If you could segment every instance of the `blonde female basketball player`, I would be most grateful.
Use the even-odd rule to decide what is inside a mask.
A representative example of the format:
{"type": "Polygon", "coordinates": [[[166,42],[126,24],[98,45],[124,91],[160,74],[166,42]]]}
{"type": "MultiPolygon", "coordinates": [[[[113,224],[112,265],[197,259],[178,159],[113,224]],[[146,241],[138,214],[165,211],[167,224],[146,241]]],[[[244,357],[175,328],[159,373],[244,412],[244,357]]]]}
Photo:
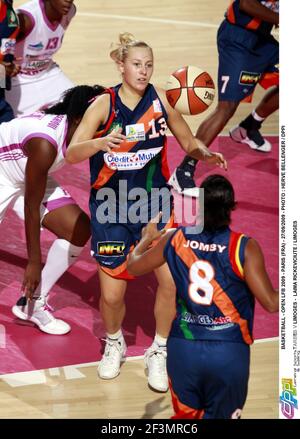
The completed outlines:
{"type": "MultiPolygon", "coordinates": [[[[140,239],[143,225],[148,222],[148,218],[136,220],[130,216],[134,207],[134,203],[130,195],[137,190],[144,194],[140,198],[140,209],[150,215],[151,211],[150,194],[155,189],[167,189],[167,182],[169,175],[166,153],[166,131],[168,126],[183,148],[197,158],[226,168],[226,162],[221,154],[211,152],[193,136],[183,117],[168,104],[164,91],[153,86],[149,82],[153,72],[153,50],[144,42],[138,41],[130,34],[121,34],[119,47],[110,53],[122,76],[122,83],[110,89],[102,96],[97,98],[85,115],[74,135],[69,146],[66,157],[69,162],[74,163],[90,158],[91,172],[91,187],[90,205],[92,229],[92,252],[98,263],[101,291],[100,307],[107,333],[105,352],[98,368],[99,377],[110,380],[120,373],[120,363],[126,351],[126,347],[121,328],[125,313],[124,297],[129,276],[126,267],[129,252],[140,239]],[[106,205],[103,199],[104,193],[112,194],[108,207],[115,206],[114,215],[105,223],[100,219],[101,211],[106,205]],[[93,139],[97,135],[101,138],[93,139]]],[[[149,385],[159,391],[167,391],[168,385],[166,370],[166,341],[175,312],[175,303],[170,307],[170,297],[174,297],[174,284],[166,264],[155,271],[158,282],[158,288],[154,311],[156,322],[156,335],[152,345],[145,354],[149,385]]],[[[158,225],[159,229],[172,227],[173,223],[172,208],[158,225]]],[[[160,200],[156,208],[167,210],[160,200]]]]}
{"type": "Polygon", "coordinates": [[[12,79],[12,89],[6,94],[7,100],[13,109],[15,117],[29,114],[58,100],[64,91],[74,86],[71,80],[67,78],[60,68],[53,60],[53,56],[61,47],[64,34],[70,22],[76,13],[76,9],[73,0],[31,0],[20,7],[17,12],[20,24],[20,32],[17,38],[16,50],[15,57],[20,60],[21,68],[20,72],[16,77],[12,79]]]}

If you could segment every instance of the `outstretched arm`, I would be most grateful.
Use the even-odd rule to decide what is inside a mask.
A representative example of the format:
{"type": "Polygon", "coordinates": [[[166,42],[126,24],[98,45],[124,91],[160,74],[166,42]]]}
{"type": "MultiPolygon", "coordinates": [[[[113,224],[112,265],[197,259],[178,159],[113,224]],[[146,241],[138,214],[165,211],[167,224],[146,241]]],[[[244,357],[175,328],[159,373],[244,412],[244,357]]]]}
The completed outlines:
{"type": "Polygon", "coordinates": [[[166,232],[164,229],[158,230],[157,228],[158,216],[148,223],[146,227],[143,228],[142,233],[142,238],[132,252],[130,253],[127,266],[128,272],[134,275],[140,275],[148,273],[161,266],[166,262],[163,254],[165,246],[168,240],[173,233],[175,229],[171,229],[166,232]],[[153,247],[149,248],[153,241],[159,240],[158,243],[153,247]]]}
{"type": "Polygon", "coordinates": [[[69,163],[74,164],[85,160],[92,156],[101,150],[104,151],[111,152],[111,148],[118,148],[120,143],[121,143],[127,138],[118,131],[114,131],[104,137],[98,138],[93,138],[99,126],[105,123],[108,117],[109,106],[110,98],[108,94],[105,94],[98,97],[88,108],[75,132],[67,149],[66,156],[66,161],[69,163]]]}
{"type": "Polygon", "coordinates": [[[189,156],[195,159],[204,161],[210,164],[214,164],[219,166],[222,168],[227,169],[227,163],[222,154],[210,151],[202,142],[193,135],[188,125],[181,114],[170,105],[166,97],[164,90],[158,88],[157,91],[160,97],[168,114],[168,119],[167,123],[169,128],[181,146],[189,156]]]}
{"type": "Polygon", "coordinates": [[[279,296],[278,291],[274,289],[272,285],[265,267],[264,258],[262,251],[258,243],[254,239],[250,239],[246,245],[245,254],[245,261],[244,268],[245,280],[251,291],[256,298],[263,307],[265,309],[270,312],[277,312],[279,308],[279,296]]]}
{"type": "Polygon", "coordinates": [[[28,256],[28,263],[25,271],[22,289],[27,297],[31,298],[40,281],[41,271],[40,225],[40,206],[44,196],[47,182],[48,172],[56,157],[56,151],[54,146],[49,142],[42,138],[34,138],[25,143],[25,148],[28,158],[25,173],[25,198],[24,202],[25,224],[26,239],[28,256]]]}

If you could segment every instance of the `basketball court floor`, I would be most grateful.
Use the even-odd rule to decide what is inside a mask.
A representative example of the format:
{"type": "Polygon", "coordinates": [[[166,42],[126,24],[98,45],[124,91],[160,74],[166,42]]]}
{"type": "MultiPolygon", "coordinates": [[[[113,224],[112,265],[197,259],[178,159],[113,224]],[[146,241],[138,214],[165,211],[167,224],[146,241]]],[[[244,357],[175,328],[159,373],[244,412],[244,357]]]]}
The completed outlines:
{"type": "MultiPolygon", "coordinates": [[[[56,316],[65,320],[72,326],[72,331],[64,336],[53,336],[42,333],[33,324],[20,321],[13,316],[11,308],[19,297],[23,272],[27,261],[23,223],[10,211],[0,227],[0,418],[168,418],[172,413],[170,395],[152,392],[148,387],[141,357],[151,343],[154,332],[153,306],[155,297],[156,283],[154,276],[147,275],[130,283],[126,294],[127,312],[123,328],[128,347],[128,359],[123,366],[119,377],[112,381],[98,380],[95,368],[100,357],[99,339],[104,338],[104,327],[98,312],[99,288],[95,264],[89,254],[89,244],[85,249],[81,258],[59,281],[53,289],[50,301],[56,316]]],[[[169,74],[183,65],[196,65],[206,70],[216,79],[217,55],[215,44],[216,31],[228,3],[223,0],[213,2],[188,0],[183,4],[177,0],[163,3],[156,0],[149,5],[146,1],[119,1],[115,4],[93,0],[76,0],[78,14],[66,33],[63,46],[56,58],[67,75],[76,83],[112,85],[119,81],[117,72],[109,57],[110,43],[117,40],[119,32],[129,31],[153,46],[155,59],[155,74],[152,82],[163,87],[169,74]]],[[[278,114],[272,115],[264,124],[264,133],[273,145],[272,152],[265,154],[250,150],[248,146],[235,143],[227,136],[228,129],[247,115],[264,93],[258,89],[252,106],[244,103],[211,148],[223,153],[229,164],[228,172],[199,165],[195,177],[198,183],[210,173],[220,172],[227,176],[234,185],[238,207],[233,216],[232,229],[243,232],[259,241],[264,251],[267,268],[274,286],[278,286],[278,114]]],[[[252,348],[251,374],[248,399],[242,418],[278,418],[277,402],[278,350],[278,315],[267,314],[257,303],[256,310],[254,336],[257,341],[252,348]]],[[[65,167],[55,176],[84,209],[88,212],[89,171],[87,163],[65,167]]],[[[171,173],[184,154],[174,138],[169,136],[168,159],[171,173]]],[[[53,239],[50,232],[42,231],[42,248],[44,258],[53,239]]],[[[194,132],[206,114],[186,118],[194,132]]],[[[182,208],[180,196],[174,195],[177,212],[182,208]]],[[[23,2],[16,1],[16,7],[23,2]]]]}

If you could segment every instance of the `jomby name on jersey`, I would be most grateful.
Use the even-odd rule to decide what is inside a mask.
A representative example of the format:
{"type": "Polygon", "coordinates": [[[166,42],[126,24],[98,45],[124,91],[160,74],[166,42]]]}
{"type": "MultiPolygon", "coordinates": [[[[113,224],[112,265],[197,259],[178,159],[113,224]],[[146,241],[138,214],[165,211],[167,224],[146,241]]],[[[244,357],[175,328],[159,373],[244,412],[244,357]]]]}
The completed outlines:
{"type": "Polygon", "coordinates": [[[187,242],[182,246],[185,247],[189,247],[193,249],[198,249],[202,251],[211,252],[216,252],[223,253],[223,252],[226,248],[226,246],[223,246],[219,244],[207,244],[193,240],[187,240],[187,242]]]}

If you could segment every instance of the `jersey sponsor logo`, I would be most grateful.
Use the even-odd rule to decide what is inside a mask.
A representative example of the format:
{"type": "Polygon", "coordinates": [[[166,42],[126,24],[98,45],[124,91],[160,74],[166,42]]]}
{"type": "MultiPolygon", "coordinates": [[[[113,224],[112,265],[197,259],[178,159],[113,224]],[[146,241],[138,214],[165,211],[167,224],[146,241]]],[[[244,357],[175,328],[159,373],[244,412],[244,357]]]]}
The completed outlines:
{"type": "Polygon", "coordinates": [[[146,139],[145,128],[143,123],[137,123],[139,124],[127,125],[126,126],[126,141],[129,142],[134,142],[143,141],[146,139]]]}
{"type": "Polygon", "coordinates": [[[39,51],[43,49],[44,47],[42,42],[41,41],[38,43],[34,44],[30,44],[28,45],[28,49],[36,51],[39,51]]]}
{"type": "Polygon", "coordinates": [[[202,242],[191,240],[187,240],[185,245],[182,246],[185,247],[189,247],[193,249],[199,249],[200,251],[213,252],[223,253],[223,252],[226,248],[226,246],[223,246],[219,244],[206,244],[202,242]]]}
{"type": "Polygon", "coordinates": [[[15,53],[16,39],[6,38],[2,38],[1,41],[1,53],[2,55],[13,54],[15,53]]]}
{"type": "Polygon", "coordinates": [[[104,160],[107,166],[111,169],[120,171],[125,170],[130,170],[141,169],[161,151],[163,147],[158,147],[156,148],[148,149],[144,150],[140,150],[136,152],[130,153],[131,152],[125,153],[104,153],[104,160]]]}
{"type": "Polygon", "coordinates": [[[162,113],[162,108],[159,100],[158,98],[154,100],[153,103],[153,108],[155,113],[162,113]]]}
{"type": "Polygon", "coordinates": [[[220,316],[214,317],[214,318],[208,315],[203,315],[199,314],[195,315],[188,312],[184,312],[181,319],[186,322],[192,324],[204,325],[205,326],[210,326],[210,330],[212,326],[219,326],[221,325],[223,329],[226,327],[232,326],[232,321],[230,316],[220,316]]]}
{"type": "Polygon", "coordinates": [[[117,257],[124,256],[125,244],[123,241],[103,241],[101,242],[97,242],[97,254],[98,256],[107,257],[117,257]]]}
{"type": "Polygon", "coordinates": [[[54,117],[51,120],[47,125],[47,127],[52,128],[54,130],[58,129],[57,128],[64,119],[65,115],[58,115],[54,117]]]}
{"type": "Polygon", "coordinates": [[[239,80],[239,84],[244,85],[254,85],[258,83],[261,76],[261,74],[252,72],[241,71],[239,80]]]}
{"type": "Polygon", "coordinates": [[[33,56],[27,55],[24,64],[21,69],[21,73],[30,74],[34,74],[47,70],[52,63],[53,62],[51,58],[41,58],[37,55],[38,56],[33,56]]]}

